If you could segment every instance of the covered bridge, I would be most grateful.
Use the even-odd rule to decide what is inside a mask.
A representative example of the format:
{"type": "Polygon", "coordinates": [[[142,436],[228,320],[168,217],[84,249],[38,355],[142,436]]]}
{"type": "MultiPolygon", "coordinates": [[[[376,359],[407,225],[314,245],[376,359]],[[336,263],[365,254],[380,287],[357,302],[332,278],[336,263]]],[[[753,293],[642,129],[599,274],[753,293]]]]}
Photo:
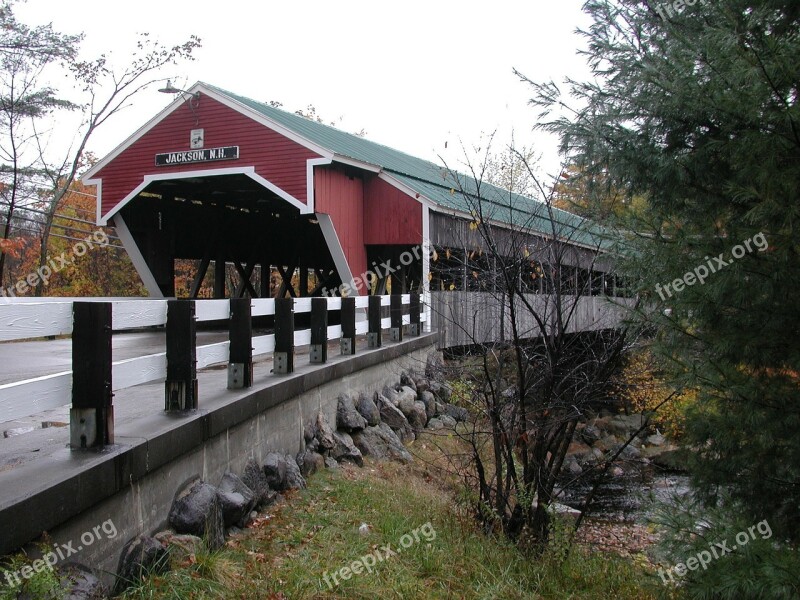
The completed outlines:
{"type": "MultiPolygon", "coordinates": [[[[603,256],[604,243],[580,218],[559,210],[548,211],[540,203],[455,174],[435,164],[308,119],[203,83],[197,83],[134,133],[83,176],[84,183],[97,185],[97,221],[115,227],[152,297],[175,297],[175,259],[193,259],[197,268],[186,295],[197,298],[207,276],[212,281],[213,297],[307,296],[420,291],[426,297],[434,328],[443,331],[442,345],[468,344],[475,339],[447,321],[453,317],[481,323],[486,331],[472,333],[489,340],[504,319],[492,297],[491,283],[480,274],[491,271],[485,242],[475,232],[474,200],[491,210],[485,216],[510,235],[523,229],[533,242],[558,238],[563,246],[564,267],[556,283],[532,242],[527,272],[520,273],[531,294],[549,294],[555,284],[569,294],[584,289],[586,297],[617,295],[620,288],[603,256]],[[235,286],[230,283],[223,265],[236,274],[235,286]]],[[[596,303],[588,302],[583,327],[596,328],[608,325],[598,321],[596,303]]]]}

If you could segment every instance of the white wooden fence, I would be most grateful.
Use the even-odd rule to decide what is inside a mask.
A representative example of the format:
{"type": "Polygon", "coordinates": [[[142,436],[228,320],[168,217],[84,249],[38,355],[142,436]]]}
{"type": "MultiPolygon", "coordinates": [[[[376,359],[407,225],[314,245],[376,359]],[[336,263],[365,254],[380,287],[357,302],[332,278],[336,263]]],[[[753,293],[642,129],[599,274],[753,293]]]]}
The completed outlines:
{"type": "MultiPolygon", "coordinates": [[[[100,298],[27,298],[23,299],[0,299],[0,343],[52,336],[67,336],[72,333],[73,319],[73,301],[111,302],[114,332],[166,325],[167,316],[167,300],[148,299],[100,298]]],[[[0,422],[17,419],[71,403],[72,372],[70,370],[39,377],[0,385],[0,422]]],[[[146,383],[166,379],[167,370],[166,351],[154,354],[112,362],[112,392],[146,383]]],[[[230,304],[228,300],[198,300],[195,305],[197,322],[225,320],[230,319],[230,304]]],[[[197,346],[197,369],[229,361],[229,341],[197,346]]],[[[273,352],[275,345],[274,334],[253,337],[253,358],[273,352]]],[[[275,315],[275,299],[252,299],[251,306],[253,317],[275,315]]],[[[294,331],[294,347],[308,346],[311,340],[310,329],[294,331]]],[[[311,312],[311,298],[297,298],[294,302],[294,314],[311,312]]],[[[357,311],[356,334],[367,334],[368,325],[364,311],[357,311]]],[[[328,329],[328,340],[339,340],[342,335],[341,325],[330,325],[328,329]]],[[[341,310],[341,298],[327,298],[328,311],[341,310]]],[[[368,296],[356,297],[356,309],[367,309],[368,296]]],[[[391,328],[391,318],[382,318],[381,329],[391,328]]],[[[381,296],[381,306],[390,306],[390,295],[381,296]]],[[[410,305],[410,294],[402,295],[402,305],[410,305]]],[[[428,320],[428,311],[423,308],[420,319],[423,323],[428,320]]],[[[420,300],[424,307],[429,306],[428,298],[424,297],[420,300]]],[[[403,315],[403,324],[410,324],[410,316],[403,315]]]]}

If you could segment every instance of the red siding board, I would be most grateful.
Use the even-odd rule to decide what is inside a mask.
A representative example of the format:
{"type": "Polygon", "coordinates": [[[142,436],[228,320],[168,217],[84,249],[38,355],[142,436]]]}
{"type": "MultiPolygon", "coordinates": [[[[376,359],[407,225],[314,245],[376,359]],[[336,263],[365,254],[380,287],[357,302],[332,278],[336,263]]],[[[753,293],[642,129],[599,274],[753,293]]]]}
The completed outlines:
{"type": "Polygon", "coordinates": [[[253,166],[257,173],[301,202],[307,203],[306,161],[319,155],[242,114],[203,94],[194,115],[187,101],[115,158],[95,176],[102,181],[102,201],[101,214],[105,215],[141,183],[145,175],[201,170],[253,166]],[[240,149],[239,159],[193,164],[154,167],[155,155],[159,153],[189,150],[190,130],[204,128],[204,144],[206,148],[237,145],[240,149]]]}
{"type": "Polygon", "coordinates": [[[364,244],[409,245],[420,244],[422,240],[422,204],[378,177],[373,177],[364,183],[364,244]]]}
{"type": "MultiPolygon", "coordinates": [[[[315,211],[330,215],[352,275],[356,278],[367,271],[367,261],[364,237],[364,198],[363,181],[358,177],[351,178],[337,169],[316,167],[315,172],[315,211]]],[[[367,290],[360,290],[361,294],[365,294],[367,290]]]]}

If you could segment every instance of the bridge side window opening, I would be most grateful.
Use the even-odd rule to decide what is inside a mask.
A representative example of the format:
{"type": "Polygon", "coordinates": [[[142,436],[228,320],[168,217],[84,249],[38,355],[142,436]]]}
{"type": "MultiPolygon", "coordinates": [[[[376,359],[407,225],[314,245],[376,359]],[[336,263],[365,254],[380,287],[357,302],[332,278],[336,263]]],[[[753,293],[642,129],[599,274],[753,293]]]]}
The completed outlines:
{"type": "Polygon", "coordinates": [[[523,259],[519,265],[519,274],[520,290],[524,293],[528,293],[537,294],[541,292],[544,276],[541,264],[534,260],[528,259],[523,259]]]}
{"type": "Polygon", "coordinates": [[[494,277],[497,275],[493,267],[493,260],[488,254],[479,249],[475,250],[467,251],[466,273],[467,279],[467,291],[482,292],[490,292],[495,290],[494,277]]]}
{"type": "Polygon", "coordinates": [[[453,248],[436,246],[433,250],[430,262],[430,272],[431,284],[430,289],[433,291],[463,291],[465,288],[465,274],[466,266],[464,250],[453,248]]]}

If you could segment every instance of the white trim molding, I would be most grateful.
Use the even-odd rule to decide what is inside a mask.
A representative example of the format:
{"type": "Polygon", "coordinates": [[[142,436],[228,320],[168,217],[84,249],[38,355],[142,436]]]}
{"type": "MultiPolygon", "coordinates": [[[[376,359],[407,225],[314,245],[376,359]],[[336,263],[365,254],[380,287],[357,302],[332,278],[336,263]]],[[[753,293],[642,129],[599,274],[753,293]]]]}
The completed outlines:
{"type": "MultiPolygon", "coordinates": [[[[308,206],[290,194],[256,173],[253,166],[237,167],[187,171],[172,173],[162,173],[143,175],[143,181],[139,185],[120,201],[105,215],[101,215],[98,208],[98,224],[106,225],[109,219],[117,215],[121,209],[152,183],[156,181],[201,177],[209,177],[241,174],[249,177],[281,198],[299,210],[301,215],[313,212],[308,206]]],[[[98,187],[97,199],[99,208],[102,205],[101,187],[98,187]]]]}
{"type": "Polygon", "coordinates": [[[117,235],[122,242],[136,269],[151,297],[156,298],[162,298],[164,297],[149,267],[125,222],[119,213],[114,218],[114,225],[117,235]]]}

